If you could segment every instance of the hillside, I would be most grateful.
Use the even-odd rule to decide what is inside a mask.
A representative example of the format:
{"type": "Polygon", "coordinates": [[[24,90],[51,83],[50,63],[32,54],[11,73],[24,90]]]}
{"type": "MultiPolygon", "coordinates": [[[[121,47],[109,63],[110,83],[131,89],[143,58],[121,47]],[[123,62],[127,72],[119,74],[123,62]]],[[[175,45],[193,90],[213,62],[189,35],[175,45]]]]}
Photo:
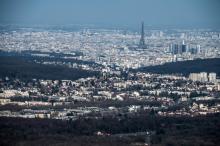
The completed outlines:
{"type": "Polygon", "coordinates": [[[220,75],[220,58],[216,58],[212,59],[201,59],[189,61],[175,62],[171,63],[167,63],[163,65],[159,65],[155,66],[143,67],[132,71],[137,71],[154,73],[167,74],[174,74],[172,73],[182,74],[186,76],[193,72],[216,72],[219,77],[220,75]]]}
{"type": "Polygon", "coordinates": [[[44,65],[35,63],[31,58],[27,58],[20,56],[1,56],[0,59],[0,78],[3,78],[7,76],[10,78],[19,78],[25,80],[34,79],[32,78],[40,79],[44,79],[61,80],[65,79],[74,80],[85,77],[97,75],[98,74],[97,72],[81,70],[82,69],[69,68],[60,66],[48,65],[44,65]]]}

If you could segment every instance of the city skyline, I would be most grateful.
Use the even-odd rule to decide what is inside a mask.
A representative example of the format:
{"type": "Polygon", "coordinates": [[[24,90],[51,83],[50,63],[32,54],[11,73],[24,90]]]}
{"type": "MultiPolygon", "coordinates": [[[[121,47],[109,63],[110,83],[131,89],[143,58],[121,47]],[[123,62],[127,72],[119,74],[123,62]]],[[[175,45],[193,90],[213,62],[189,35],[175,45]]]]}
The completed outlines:
{"type": "Polygon", "coordinates": [[[0,145],[7,146],[36,146],[40,145],[49,146],[152,146],[220,146],[220,103],[220,0],[214,0],[69,0],[0,0],[0,145]]]}

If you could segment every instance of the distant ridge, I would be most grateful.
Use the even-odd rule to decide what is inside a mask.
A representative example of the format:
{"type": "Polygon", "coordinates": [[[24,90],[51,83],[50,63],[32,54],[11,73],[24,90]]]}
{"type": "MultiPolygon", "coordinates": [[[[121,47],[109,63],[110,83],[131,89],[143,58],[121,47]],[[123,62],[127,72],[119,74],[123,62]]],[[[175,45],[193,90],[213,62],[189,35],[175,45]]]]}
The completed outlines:
{"type": "Polygon", "coordinates": [[[148,72],[152,73],[167,74],[183,74],[184,76],[188,76],[190,73],[195,72],[216,72],[219,78],[220,76],[220,58],[214,58],[212,59],[201,59],[186,61],[177,62],[167,63],[163,65],[152,66],[144,67],[134,70],[135,71],[148,72]]]}
{"type": "MultiPolygon", "coordinates": [[[[16,78],[24,80],[32,80],[33,78],[38,79],[60,80],[76,80],[80,78],[84,78],[94,76],[98,74],[99,73],[95,71],[91,71],[83,70],[79,68],[70,68],[62,66],[49,65],[39,64],[33,61],[40,58],[33,57],[17,56],[0,56],[0,78],[5,78],[6,76],[10,78],[16,78]]],[[[51,58],[46,58],[49,59],[51,58]]]]}

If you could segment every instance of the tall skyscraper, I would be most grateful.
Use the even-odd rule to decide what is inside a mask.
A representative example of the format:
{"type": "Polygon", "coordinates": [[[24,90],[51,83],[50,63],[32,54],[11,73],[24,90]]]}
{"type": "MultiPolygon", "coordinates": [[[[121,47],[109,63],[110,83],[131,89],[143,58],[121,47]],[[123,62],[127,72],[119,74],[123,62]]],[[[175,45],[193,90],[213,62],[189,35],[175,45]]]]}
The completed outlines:
{"type": "Polygon", "coordinates": [[[184,41],[184,39],[181,46],[181,51],[182,53],[186,53],[187,51],[187,47],[184,41]]]}
{"type": "Polygon", "coordinates": [[[171,46],[171,49],[170,49],[173,55],[175,55],[179,53],[179,45],[177,44],[171,44],[170,48],[171,46]]]}
{"type": "Polygon", "coordinates": [[[139,47],[142,49],[146,48],[145,42],[145,38],[144,27],[144,22],[142,22],[141,27],[141,36],[139,44],[139,47]]]}

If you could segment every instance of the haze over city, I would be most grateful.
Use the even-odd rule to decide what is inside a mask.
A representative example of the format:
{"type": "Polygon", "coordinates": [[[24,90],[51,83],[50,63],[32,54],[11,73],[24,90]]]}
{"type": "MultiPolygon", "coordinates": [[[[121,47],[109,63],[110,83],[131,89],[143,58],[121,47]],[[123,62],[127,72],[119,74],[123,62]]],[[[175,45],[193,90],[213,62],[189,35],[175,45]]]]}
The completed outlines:
{"type": "Polygon", "coordinates": [[[220,128],[220,6],[219,0],[61,0],[0,0],[0,145],[5,146],[110,146],[219,146],[220,128]]]}

